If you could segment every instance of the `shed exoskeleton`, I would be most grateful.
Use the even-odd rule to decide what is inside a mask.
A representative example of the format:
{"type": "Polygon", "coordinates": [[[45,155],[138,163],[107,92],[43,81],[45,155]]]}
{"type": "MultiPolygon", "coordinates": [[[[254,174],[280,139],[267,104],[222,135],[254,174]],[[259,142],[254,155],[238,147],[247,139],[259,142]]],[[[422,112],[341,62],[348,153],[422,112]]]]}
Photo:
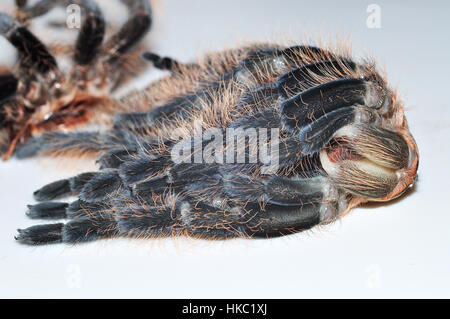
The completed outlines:
{"type": "MultiPolygon", "coordinates": [[[[151,84],[145,89],[116,100],[106,96],[102,97],[102,111],[92,112],[92,118],[98,116],[106,127],[97,131],[45,132],[35,136],[14,148],[16,157],[22,158],[37,155],[75,156],[89,154],[97,158],[98,171],[85,173],[44,186],[33,194],[38,204],[29,206],[28,216],[34,219],[68,219],[68,223],[55,223],[34,226],[20,231],[16,239],[24,244],[74,243],[121,236],[144,238],[175,236],[189,236],[208,239],[271,237],[290,234],[333,222],[360,204],[369,201],[388,201],[399,196],[415,182],[418,165],[418,148],[408,128],[402,103],[371,60],[353,58],[347,50],[340,48],[324,48],[307,45],[286,46],[267,43],[254,43],[234,49],[211,53],[192,63],[185,64],[151,53],[144,54],[143,58],[171,74],[151,84]],[[79,198],[71,203],[56,201],[61,198],[74,195],[79,198]]],[[[35,52],[40,58],[34,61],[34,82],[47,86],[55,69],[47,51],[40,50],[35,52]]],[[[0,31],[8,36],[26,32],[4,15],[0,15],[0,31]]],[[[13,76],[6,74],[1,79],[7,101],[17,83],[13,76]]],[[[128,44],[122,35],[131,30],[125,27],[111,45],[128,44]]],[[[133,22],[133,29],[138,34],[145,33],[147,25],[133,22]]],[[[145,1],[135,1],[145,6],[135,10],[147,18],[148,8],[145,1]]],[[[79,4],[93,6],[94,2],[85,0],[79,4]]],[[[96,71],[92,71],[92,81],[96,79],[96,71]]],[[[98,27],[97,22],[90,24],[90,28],[98,27]]],[[[92,60],[81,56],[77,60],[92,60]]],[[[97,102],[82,108],[94,107],[97,102]]]]}

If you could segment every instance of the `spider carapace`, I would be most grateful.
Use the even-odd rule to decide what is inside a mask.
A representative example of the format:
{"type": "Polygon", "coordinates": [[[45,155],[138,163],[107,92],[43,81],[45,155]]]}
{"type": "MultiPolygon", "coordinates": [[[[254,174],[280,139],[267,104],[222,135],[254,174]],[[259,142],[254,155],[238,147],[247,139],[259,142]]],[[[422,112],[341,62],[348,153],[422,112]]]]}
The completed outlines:
{"type": "Polygon", "coordinates": [[[94,1],[80,0],[86,15],[76,46],[74,71],[68,76],[62,76],[49,50],[20,23],[5,14],[0,15],[0,30],[19,50],[21,57],[18,74],[3,72],[1,77],[2,125],[5,149],[19,158],[40,155],[75,156],[86,153],[96,156],[99,169],[47,185],[35,192],[36,205],[29,205],[28,216],[34,219],[68,219],[66,223],[42,224],[18,231],[17,240],[24,244],[73,243],[122,236],[145,238],[184,236],[212,239],[271,237],[290,234],[333,222],[360,204],[369,201],[387,201],[399,196],[415,182],[418,165],[418,149],[409,131],[402,103],[370,59],[354,59],[346,49],[299,45],[288,46],[266,43],[256,43],[208,54],[192,63],[184,64],[148,52],[142,58],[171,73],[146,88],[115,100],[92,86],[108,83],[108,88],[114,87],[122,69],[113,64],[133,48],[149,27],[150,9],[147,1],[122,1],[131,8],[131,20],[110,40],[102,44],[103,19],[94,1]],[[100,122],[98,130],[55,131],[61,123],[66,126],[87,120],[100,122]],[[64,196],[76,196],[77,200],[71,203],[57,201],[64,196]],[[76,91],[68,90],[72,80],[78,82],[76,91]],[[262,156],[269,148],[271,156],[262,156]]]}

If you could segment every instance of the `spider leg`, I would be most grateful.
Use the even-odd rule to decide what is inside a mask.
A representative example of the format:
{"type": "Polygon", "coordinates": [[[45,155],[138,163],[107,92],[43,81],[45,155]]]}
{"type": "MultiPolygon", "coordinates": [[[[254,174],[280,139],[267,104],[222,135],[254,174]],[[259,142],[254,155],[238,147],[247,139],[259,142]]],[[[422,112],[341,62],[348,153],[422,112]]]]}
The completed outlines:
{"type": "Polygon", "coordinates": [[[16,239],[21,243],[29,245],[38,245],[56,243],[72,243],[72,244],[119,236],[136,238],[153,236],[157,237],[172,235],[177,229],[176,220],[172,219],[172,213],[168,207],[168,211],[164,212],[162,207],[154,208],[140,208],[128,209],[118,214],[117,220],[113,218],[79,218],[64,224],[53,224],[33,226],[24,230],[20,230],[16,239]]]}
{"type": "Polygon", "coordinates": [[[291,98],[284,101],[280,104],[279,109],[282,124],[285,129],[293,133],[298,133],[298,137],[302,144],[302,152],[306,155],[316,152],[330,141],[337,130],[350,123],[364,123],[377,121],[377,117],[373,110],[384,98],[381,88],[370,82],[359,79],[345,78],[333,81],[313,87],[302,92],[291,98]]]}
{"type": "Polygon", "coordinates": [[[266,238],[283,236],[307,230],[324,222],[321,212],[322,206],[313,204],[299,204],[290,206],[269,204],[262,209],[259,204],[246,204],[245,209],[249,212],[254,214],[248,226],[249,230],[249,236],[257,238],[259,237],[266,238]]]}
{"type": "Polygon", "coordinates": [[[136,147],[136,139],[131,136],[116,130],[112,130],[101,133],[99,132],[75,132],[71,133],[53,132],[48,132],[36,137],[30,139],[26,142],[18,146],[13,156],[21,159],[31,157],[40,154],[63,154],[67,153],[88,154],[104,153],[110,150],[119,148],[124,149],[128,149],[132,152],[136,147]]]}
{"type": "Polygon", "coordinates": [[[177,61],[169,57],[162,57],[154,53],[150,52],[146,52],[141,56],[146,60],[152,62],[155,67],[161,70],[164,70],[173,71],[179,68],[181,64],[177,61]]]}
{"type": "Polygon", "coordinates": [[[249,53],[247,57],[232,71],[232,78],[248,88],[255,88],[260,86],[265,80],[263,74],[273,77],[277,77],[293,69],[298,67],[299,63],[303,64],[314,61],[328,60],[335,56],[328,51],[311,46],[306,46],[302,45],[285,48],[271,48],[254,51],[249,53]]]}
{"type": "Polygon", "coordinates": [[[259,109],[264,108],[268,108],[276,104],[279,98],[278,89],[276,85],[272,83],[250,90],[241,96],[236,106],[231,112],[238,113],[244,113],[255,106],[259,109]]]}
{"type": "Polygon", "coordinates": [[[152,11],[148,0],[121,0],[129,9],[132,17],[122,26],[122,28],[105,43],[104,48],[108,55],[111,63],[123,54],[127,52],[137,43],[143,38],[150,29],[152,22],[152,11]]]}
{"type": "Polygon", "coordinates": [[[95,173],[84,173],[69,179],[55,182],[43,187],[34,194],[37,201],[48,201],[59,197],[80,194],[80,199],[70,204],[59,202],[42,202],[35,205],[29,205],[27,215],[32,219],[73,219],[65,224],[53,224],[34,226],[20,231],[16,238],[19,242],[30,245],[37,245],[63,242],[68,243],[75,243],[116,236],[118,232],[117,223],[111,210],[113,198],[106,196],[105,191],[112,195],[116,190],[120,192],[120,188],[115,181],[119,176],[112,171],[95,173]],[[95,194],[99,196],[103,194],[101,199],[95,198],[95,194]]]}
{"type": "Polygon", "coordinates": [[[99,165],[99,169],[101,170],[109,168],[113,168],[116,169],[120,167],[124,163],[133,159],[138,150],[132,147],[128,148],[114,148],[108,151],[103,154],[98,158],[96,163],[99,165]]]}
{"type": "Polygon", "coordinates": [[[222,209],[208,204],[201,200],[182,195],[182,189],[193,189],[189,183],[195,181],[201,184],[201,180],[205,181],[209,178],[201,172],[197,175],[176,177],[174,181],[170,181],[166,178],[157,178],[137,184],[133,190],[134,204],[126,210],[118,213],[118,220],[120,232],[128,236],[136,237],[186,235],[212,239],[223,239],[241,236],[245,236],[245,228],[243,220],[236,210],[222,209]]]}
{"type": "Polygon", "coordinates": [[[224,190],[230,198],[244,203],[243,208],[250,212],[253,217],[247,225],[253,237],[268,237],[279,236],[308,229],[316,225],[328,223],[337,218],[339,213],[342,209],[344,198],[326,177],[320,176],[309,178],[288,178],[276,176],[263,180],[253,176],[232,174],[224,177],[224,190]]]}
{"type": "Polygon", "coordinates": [[[157,237],[163,237],[172,235],[176,232],[181,232],[182,228],[179,220],[180,214],[180,209],[175,205],[150,206],[133,205],[120,212],[117,215],[119,233],[123,236],[139,238],[152,236],[157,237]]]}
{"type": "Polygon", "coordinates": [[[58,223],[59,224],[36,225],[23,230],[24,229],[18,229],[18,235],[14,237],[18,242],[23,244],[30,245],[38,245],[52,243],[62,243],[62,231],[64,224],[58,223]]]}
{"type": "Polygon", "coordinates": [[[236,175],[230,174],[224,177],[224,191],[230,198],[244,202],[260,202],[273,204],[283,206],[290,206],[301,203],[312,203],[317,204],[323,202],[325,195],[325,189],[329,188],[328,182],[325,178],[320,176],[313,178],[301,178],[293,179],[274,176],[264,180],[252,176],[240,174],[236,175]]]}
{"type": "Polygon", "coordinates": [[[211,205],[204,202],[193,199],[188,199],[181,204],[181,219],[185,233],[187,235],[204,239],[208,239],[219,240],[240,237],[249,237],[249,232],[246,223],[248,218],[250,218],[246,212],[242,212],[239,208],[223,208],[211,205]]]}
{"type": "Polygon", "coordinates": [[[102,174],[92,177],[83,187],[79,200],[71,204],[46,202],[35,205],[29,207],[28,216],[35,219],[54,219],[69,218],[73,220],[65,224],[53,224],[36,226],[20,231],[16,238],[19,242],[30,245],[34,245],[54,243],[76,243],[118,236],[134,237],[153,236],[166,236],[182,230],[177,226],[180,213],[177,207],[169,205],[162,197],[166,192],[165,187],[160,194],[154,187],[152,192],[157,193],[147,201],[148,205],[144,205],[141,200],[123,192],[113,198],[104,195],[100,203],[94,195],[83,196],[83,191],[97,193],[107,192],[112,195],[115,189],[119,190],[118,184],[111,187],[105,185],[111,174],[102,172],[102,174]]]}
{"type": "MultiPolygon", "coordinates": [[[[333,57],[331,53],[317,48],[306,46],[297,46],[281,50],[275,49],[262,50],[253,52],[228,74],[222,76],[221,81],[214,83],[209,83],[201,88],[197,92],[179,97],[149,112],[141,113],[119,114],[114,121],[118,127],[133,129],[140,129],[154,127],[182,119],[185,119],[203,108],[205,104],[210,104],[214,98],[211,92],[224,91],[227,81],[235,80],[248,86],[248,92],[242,96],[234,112],[239,112],[241,106],[258,105],[258,107],[267,107],[271,106],[286,95],[286,90],[295,90],[294,81],[295,77],[301,76],[307,79],[311,74],[324,75],[325,70],[331,70],[338,75],[349,69],[356,69],[355,64],[344,59],[318,62],[309,64],[294,71],[284,73],[285,70],[291,68],[294,53],[301,54],[305,57],[319,55],[324,59],[333,57]],[[258,69],[270,69],[276,74],[283,74],[276,83],[260,84],[261,79],[257,79],[258,69]],[[279,69],[276,59],[280,58],[289,66],[279,69]]],[[[164,59],[155,54],[150,53],[146,56],[152,60],[162,63],[164,59]]]]}
{"type": "Polygon", "coordinates": [[[8,107],[9,103],[16,93],[18,86],[18,81],[16,77],[12,73],[8,71],[0,74],[0,129],[10,116],[11,111],[8,107]]]}
{"type": "MultiPolygon", "coordinates": [[[[57,242],[74,243],[115,236],[142,237],[155,237],[186,234],[191,236],[214,239],[222,239],[236,237],[273,236],[306,229],[320,223],[325,223],[336,217],[336,207],[340,197],[323,176],[308,179],[273,177],[265,180],[247,175],[231,173],[235,170],[230,167],[226,171],[221,165],[213,164],[194,165],[190,164],[180,164],[166,169],[166,174],[127,185],[125,174],[119,174],[120,170],[104,170],[97,173],[85,173],[67,180],[58,181],[43,187],[35,193],[35,199],[48,201],[62,196],[79,194],[79,200],[71,204],[44,202],[29,207],[28,215],[35,219],[53,219],[70,218],[74,220],[66,224],[35,226],[19,232],[17,239],[24,244],[41,244],[57,242]]],[[[124,171],[133,175],[129,169],[124,171]]]]}
{"type": "Polygon", "coordinates": [[[114,127],[118,129],[125,129],[131,131],[137,131],[145,129],[157,128],[164,125],[187,119],[198,111],[202,110],[207,103],[212,101],[216,87],[214,85],[209,87],[202,89],[197,92],[177,98],[148,112],[132,113],[124,113],[115,115],[113,119],[114,127]]]}
{"type": "Polygon", "coordinates": [[[63,202],[43,202],[35,205],[28,205],[27,216],[32,219],[63,219],[67,218],[67,212],[70,204],[63,202]]]}
{"type": "Polygon", "coordinates": [[[308,87],[308,82],[312,82],[315,77],[321,76],[323,77],[331,74],[340,75],[347,74],[356,70],[357,66],[353,61],[344,59],[336,59],[332,60],[329,60],[312,63],[306,65],[288,72],[279,77],[276,82],[276,86],[278,90],[279,95],[284,98],[289,98],[303,91],[308,87]]]}

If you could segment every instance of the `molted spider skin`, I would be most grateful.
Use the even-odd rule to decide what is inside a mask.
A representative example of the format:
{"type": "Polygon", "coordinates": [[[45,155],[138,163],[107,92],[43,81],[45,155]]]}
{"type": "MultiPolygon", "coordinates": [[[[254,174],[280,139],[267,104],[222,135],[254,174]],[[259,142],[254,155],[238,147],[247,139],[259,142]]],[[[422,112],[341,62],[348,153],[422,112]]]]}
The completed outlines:
{"type": "Polygon", "coordinates": [[[20,59],[14,69],[0,68],[0,153],[5,161],[12,155],[16,147],[30,138],[46,131],[59,130],[66,130],[85,123],[92,118],[97,118],[98,113],[110,102],[109,95],[131,78],[145,69],[146,63],[142,60],[143,46],[140,42],[150,29],[152,22],[152,14],[149,0],[120,0],[129,10],[130,15],[128,20],[119,30],[107,26],[101,10],[95,0],[41,0],[31,6],[25,1],[17,1],[16,17],[0,12],[0,35],[4,36],[17,50],[20,59]],[[73,45],[57,43],[44,43],[34,35],[28,27],[30,20],[43,15],[56,6],[67,6],[75,4],[80,6],[83,19],[76,41],[73,45]],[[72,64],[68,70],[60,68],[59,62],[71,60],[72,64]]]}
{"type": "Polygon", "coordinates": [[[187,236],[210,239],[269,237],[281,236],[328,224],[342,217],[353,208],[366,201],[387,201],[400,195],[415,182],[418,164],[417,147],[409,131],[402,104],[371,61],[355,60],[343,49],[324,49],[303,45],[287,47],[263,43],[209,54],[195,63],[184,65],[150,52],[145,57],[171,70],[170,75],[110,105],[110,114],[115,114],[108,129],[95,132],[49,132],[28,141],[17,149],[16,156],[22,158],[39,154],[73,156],[90,153],[98,158],[99,171],[84,174],[50,184],[37,191],[35,197],[40,204],[29,206],[28,215],[35,219],[69,219],[68,223],[36,226],[20,231],[16,238],[21,243],[34,245],[50,243],[75,243],[114,237],[150,238],[172,236],[187,236]],[[270,158],[279,164],[269,175],[263,172],[266,162],[260,159],[250,162],[253,150],[249,139],[237,132],[248,128],[274,128],[278,132],[260,145],[274,144],[279,151],[270,158]],[[196,145],[196,136],[199,126],[203,129],[214,129],[216,133],[228,133],[227,142],[205,135],[196,145]],[[49,201],[71,195],[78,196],[78,200],[70,204],[49,201]],[[196,160],[199,153],[195,145],[204,153],[212,154],[216,161],[196,160]],[[172,156],[185,147],[187,151],[180,160],[172,156]],[[234,160],[242,155],[245,161],[227,161],[230,154],[234,160]],[[233,147],[240,140],[242,148],[233,147]]]}

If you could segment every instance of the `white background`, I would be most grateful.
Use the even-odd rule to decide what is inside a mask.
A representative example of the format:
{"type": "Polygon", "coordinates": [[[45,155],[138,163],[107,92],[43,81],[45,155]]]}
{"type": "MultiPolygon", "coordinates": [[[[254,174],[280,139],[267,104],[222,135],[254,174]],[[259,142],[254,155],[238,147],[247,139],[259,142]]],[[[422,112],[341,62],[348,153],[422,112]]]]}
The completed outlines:
{"type": "MultiPolygon", "coordinates": [[[[354,55],[371,54],[385,67],[392,85],[397,85],[407,107],[407,117],[420,149],[420,178],[414,190],[401,199],[389,204],[357,208],[340,222],[322,230],[271,240],[212,242],[183,239],[150,241],[110,240],[75,246],[58,245],[39,247],[28,247],[17,244],[13,237],[17,228],[35,225],[25,217],[26,204],[33,203],[32,192],[47,183],[90,168],[82,163],[55,162],[46,160],[9,161],[0,165],[0,297],[86,297],[189,298],[244,297],[248,298],[383,297],[450,297],[450,262],[449,163],[450,155],[448,137],[450,132],[449,83],[450,58],[449,31],[449,1],[352,1],[170,0],[161,0],[157,7],[156,28],[151,37],[157,52],[186,62],[206,51],[231,46],[243,40],[291,39],[301,41],[319,36],[334,39],[336,35],[352,38],[354,55]],[[381,6],[381,29],[370,29],[366,26],[367,6],[375,2],[381,6]]],[[[142,87],[155,75],[140,78],[133,86],[142,87]]],[[[5,55],[10,46],[1,41],[1,54],[5,55]]]]}

